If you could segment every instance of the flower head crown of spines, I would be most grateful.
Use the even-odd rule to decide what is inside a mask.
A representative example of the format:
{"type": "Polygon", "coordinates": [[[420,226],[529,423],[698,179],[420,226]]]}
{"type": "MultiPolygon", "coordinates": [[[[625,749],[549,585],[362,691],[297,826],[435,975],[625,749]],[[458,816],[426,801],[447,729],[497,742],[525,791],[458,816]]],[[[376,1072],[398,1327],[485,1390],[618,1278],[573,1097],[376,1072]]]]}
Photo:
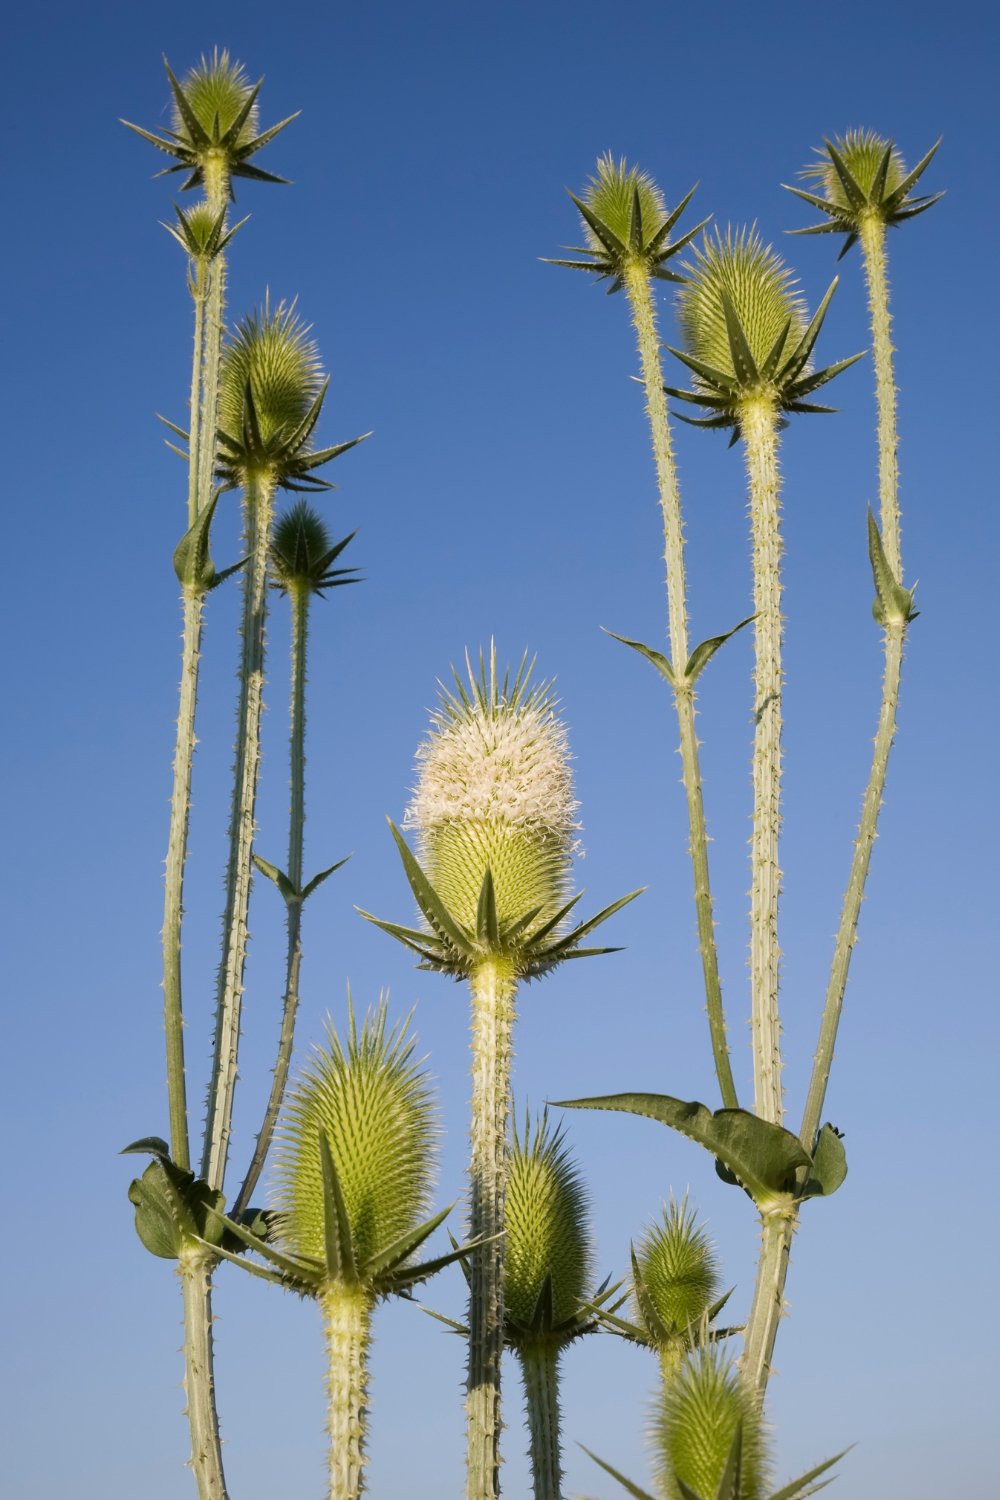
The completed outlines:
{"type": "Polygon", "coordinates": [[[912,171],[908,171],[893,141],[868,130],[850,130],[842,137],[824,141],[824,148],[816,148],[819,160],[804,168],[799,175],[821,188],[820,194],[785,184],[786,189],[822,212],[827,217],[820,223],[790,232],[797,234],[843,233],[846,237],[837,259],[842,258],[857,240],[867,218],[893,227],[924,212],[941,199],[943,193],[915,196],[911,192],[937,151],[941,141],[936,142],[912,171]]]}

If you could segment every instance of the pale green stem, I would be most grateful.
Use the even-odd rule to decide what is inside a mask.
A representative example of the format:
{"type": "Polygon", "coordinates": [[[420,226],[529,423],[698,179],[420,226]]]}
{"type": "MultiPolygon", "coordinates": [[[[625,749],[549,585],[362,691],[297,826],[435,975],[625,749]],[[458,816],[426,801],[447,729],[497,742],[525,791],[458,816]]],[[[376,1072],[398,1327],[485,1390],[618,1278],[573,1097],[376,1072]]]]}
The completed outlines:
{"type": "Polygon", "coordinates": [[[202,445],[202,411],[205,344],[206,308],[211,271],[210,262],[194,258],[189,265],[189,284],[194,306],[194,350],[190,399],[188,445],[189,456],[188,475],[188,528],[194,524],[202,507],[199,487],[202,445]]]}
{"type": "Polygon", "coordinates": [[[509,966],[499,959],[486,959],[471,976],[473,1077],[470,1178],[470,1239],[486,1239],[470,1253],[469,1345],[467,1389],[467,1500],[493,1500],[499,1493],[500,1382],[503,1345],[503,1240],[507,1166],[507,1136],[516,980],[509,966]]]}
{"type": "MultiPolygon", "coordinates": [[[[201,429],[205,439],[201,445],[198,469],[198,511],[204,509],[212,495],[217,446],[219,379],[224,327],[226,276],[226,259],[224,249],[214,257],[206,268],[207,285],[205,306],[204,373],[202,385],[201,429]]],[[[211,213],[217,216],[229,202],[230,180],[228,164],[225,158],[210,156],[205,162],[203,170],[206,202],[211,213]]]]}
{"type": "Polygon", "coordinates": [[[678,484],[663,384],[655,311],[648,273],[640,263],[628,266],[624,278],[637,338],[657,478],[664,537],[670,656],[675,677],[674,695],[679,727],[683,782],[686,793],[698,936],[713,1056],[724,1106],[737,1108],[738,1100],[730,1063],[717,952],[708,858],[708,842],[695,722],[694,688],[682,680],[689,653],[687,626],[683,528],[678,484]]]}
{"type": "Polygon", "coordinates": [[[744,1334],[744,1349],[741,1361],[742,1372],[759,1400],[763,1401],[769,1376],[778,1326],[785,1309],[784,1294],[792,1240],[797,1227],[798,1205],[790,1199],[780,1210],[761,1215],[761,1243],[752,1306],[744,1334]]]}
{"type": "Polygon", "coordinates": [[[560,1420],[558,1365],[560,1350],[557,1343],[526,1345],[517,1349],[523,1377],[533,1488],[533,1500],[561,1500],[561,1465],[560,1420]]]}
{"type": "Polygon", "coordinates": [[[355,1500],[364,1493],[365,1438],[368,1403],[368,1362],[372,1305],[370,1295],[361,1287],[331,1281],[323,1289],[320,1300],[325,1326],[327,1354],[327,1427],[329,1438],[329,1500],[355,1500]]]}
{"type": "Polygon", "coordinates": [[[678,1337],[669,1339],[662,1344],[657,1346],[657,1353],[660,1365],[662,1383],[664,1390],[668,1388],[684,1364],[687,1353],[687,1346],[683,1338],[678,1337]]]}
{"type": "MultiPolygon", "coordinates": [[[[296,892],[301,892],[303,880],[305,738],[305,699],[309,601],[311,592],[307,585],[293,584],[290,589],[292,613],[290,738],[291,796],[287,875],[296,892]]],[[[248,1205],[268,1153],[287,1084],[299,997],[299,980],[302,955],[301,939],[302,901],[293,898],[287,905],[286,981],[278,1049],[265,1116],[256,1141],[253,1157],[234,1207],[234,1214],[239,1215],[248,1205]]]]}
{"type": "Polygon", "coordinates": [[[878,215],[867,215],[862,219],[859,235],[862,248],[872,330],[878,424],[879,483],[881,535],[886,558],[898,583],[903,584],[898,496],[897,421],[896,396],[893,367],[892,327],[889,306],[885,240],[886,226],[878,215]]]}
{"type": "Polygon", "coordinates": [[[182,1286],[185,1340],[185,1387],[192,1448],[191,1465],[196,1479],[200,1500],[227,1500],[215,1396],[213,1348],[212,1281],[213,1259],[199,1246],[182,1249],[178,1261],[178,1272],[182,1286]]]}
{"type": "Polygon", "coordinates": [[[222,949],[218,978],[212,1078],[209,1092],[202,1174],[213,1188],[222,1189],[230,1139],[248,934],[247,921],[252,871],[251,858],[255,824],[255,806],[260,757],[260,728],[263,697],[268,554],[276,479],[271,472],[248,474],[244,491],[245,544],[248,560],[243,572],[244,593],[238,719],[222,949]]]}
{"type": "Polygon", "coordinates": [[[753,556],[755,627],[755,728],[753,758],[753,816],[751,841],[750,980],[755,1113],[767,1121],[780,1124],[783,1118],[778,997],[779,973],[778,912],[781,875],[778,858],[781,774],[782,692],[781,540],[779,522],[780,481],[777,460],[777,412],[770,398],[764,395],[743,400],[739,413],[749,482],[753,556]]]}

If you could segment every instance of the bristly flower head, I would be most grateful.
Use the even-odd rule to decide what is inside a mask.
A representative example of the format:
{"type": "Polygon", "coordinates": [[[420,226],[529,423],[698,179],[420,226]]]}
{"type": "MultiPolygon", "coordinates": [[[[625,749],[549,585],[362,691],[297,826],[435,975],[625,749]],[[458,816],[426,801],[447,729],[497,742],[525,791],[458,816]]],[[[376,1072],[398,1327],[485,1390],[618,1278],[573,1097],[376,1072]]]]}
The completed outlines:
{"type": "Polygon", "coordinates": [[[837,283],[835,278],[811,321],[793,275],[771,248],[764,246],[754,228],[707,237],[701,247],[694,247],[694,261],[684,267],[691,275],[678,292],[678,312],[685,348],[670,350],[696,375],[695,390],[688,392],[666,387],[669,394],[709,409],[714,415],[693,421],[699,426],[735,428],[734,441],[740,430],[740,407],[746,401],[764,399],[780,411],[815,412],[832,410],[802,400],[862,356],[856,355],[818,372],[811,371],[811,354],[837,283]]]}
{"type": "Polygon", "coordinates": [[[158,176],[186,170],[189,174],[182,190],[204,185],[207,171],[219,170],[228,188],[235,176],[280,184],[288,181],[251,165],[249,159],[298,116],[294,114],[258,135],[257,99],[263,79],[252,86],[241,63],[231,60],[227,51],[215,49],[209,59],[204,58],[179,82],[164,59],[172,97],[173,128],[161,136],[126,121],[122,122],[176,162],[158,176]]]}
{"type": "Polygon", "coordinates": [[[608,294],[621,290],[626,271],[633,266],[642,268],[647,276],[676,282],[684,279],[666,267],[666,262],[691,241],[706,221],[699,224],[676,242],[671,243],[668,236],[693,195],[693,188],[669,215],[661,192],[649,174],[608,153],[598,159],[595,176],[591,178],[582,199],[569,193],[583,220],[586,246],[566,248],[589,257],[586,261],[550,259],[547,263],[585,270],[612,281],[608,294]]]}
{"type": "Polygon", "coordinates": [[[357,582],[357,569],[333,569],[331,565],[355,536],[355,531],[334,545],[323,520],[304,498],[294,504],[275,524],[271,546],[271,568],[275,586],[285,593],[300,591],[322,595],[327,588],[357,582]]]}
{"type": "Polygon", "coordinates": [[[936,153],[941,141],[936,142],[911,173],[893,143],[868,130],[854,129],[817,149],[818,161],[807,166],[799,176],[818,185],[821,195],[786,185],[787,189],[827,215],[823,223],[791,232],[799,234],[843,233],[847,237],[838,257],[842,258],[856,241],[866,219],[894,226],[925,211],[942,197],[943,193],[913,197],[911,191],[936,153]]]}
{"type": "Polygon", "coordinates": [[[763,1419],[753,1393],[729,1360],[717,1348],[703,1347],[690,1356],[676,1378],[665,1386],[661,1408],[654,1427],[653,1437],[662,1493],[671,1500],[685,1500],[693,1493],[711,1500],[720,1492],[720,1481],[729,1463],[735,1439],[740,1445],[739,1486],[731,1491],[736,1500],[762,1500],[766,1493],[769,1464],[763,1419]]]}
{"type": "Polygon", "coordinates": [[[662,1342],[664,1337],[691,1341],[698,1324],[713,1315],[719,1290],[718,1264],[708,1235],[684,1200],[679,1204],[671,1200],[661,1221],[650,1226],[634,1252],[633,1287],[637,1321],[646,1326],[654,1343],[662,1342]]]}

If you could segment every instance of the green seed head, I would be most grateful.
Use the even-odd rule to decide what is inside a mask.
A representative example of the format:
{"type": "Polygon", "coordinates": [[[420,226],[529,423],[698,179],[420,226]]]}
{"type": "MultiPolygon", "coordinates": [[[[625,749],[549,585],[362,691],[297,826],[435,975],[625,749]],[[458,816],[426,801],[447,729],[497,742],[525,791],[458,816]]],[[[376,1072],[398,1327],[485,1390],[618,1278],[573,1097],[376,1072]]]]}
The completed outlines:
{"type": "Polygon", "coordinates": [[[312,426],[323,389],[323,375],[315,342],[309,336],[309,328],[296,316],[295,305],[282,302],[272,309],[268,298],[263,308],[243,319],[224,350],[220,376],[219,417],[223,451],[219,465],[239,483],[248,471],[272,470],[280,480],[310,451],[312,426]]]}
{"type": "Polygon", "coordinates": [[[510,1157],[506,1204],[506,1245],[504,1267],[504,1301],[507,1318],[519,1328],[529,1328],[549,1278],[552,1302],[551,1323],[554,1328],[573,1321],[587,1295],[592,1266],[592,1252],[587,1195],[577,1167],[565,1148],[562,1130],[552,1131],[544,1114],[533,1133],[527,1119],[523,1139],[515,1133],[510,1157]]]}
{"type": "Polygon", "coordinates": [[[762,1418],[754,1396],[736,1369],[715,1347],[706,1346],[693,1353],[674,1379],[665,1386],[661,1407],[652,1434],[662,1493],[670,1500],[682,1500],[678,1479],[707,1500],[714,1500],[738,1426],[742,1425],[742,1480],[736,1500],[760,1500],[767,1493],[768,1461],[762,1418]]]}
{"type": "Polygon", "coordinates": [[[319,1140],[325,1132],[342,1190],[359,1273],[370,1259],[416,1226],[427,1211],[436,1156],[437,1122],[426,1076],[413,1061],[414,1040],[404,1024],[387,1033],[387,1004],[384,998],[358,1031],[352,1010],[346,1049],[329,1023],[327,1045],[317,1050],[290,1098],[281,1139],[276,1200],[286,1243],[296,1254],[324,1259],[324,1195],[319,1140]]]}
{"type": "Polygon", "coordinates": [[[332,543],[328,529],[319,514],[305,499],[296,502],[275,524],[271,546],[271,570],[274,585],[284,592],[298,595],[323,594],[327,588],[354,582],[356,569],[332,568],[332,564],[353,538],[354,532],[337,543],[332,543]]]}
{"type": "MultiPolygon", "coordinates": [[[[637,167],[628,165],[624,156],[616,162],[610,152],[597,159],[596,174],[589,181],[582,200],[624,245],[628,245],[635,197],[637,193],[645,239],[662,225],[667,212],[663,194],[651,176],[637,167]]],[[[585,219],[583,225],[589,250],[599,255],[606,254],[606,247],[585,219]]]]}
{"type": "MultiPolygon", "coordinates": [[[[762,370],[781,332],[788,327],[782,348],[790,354],[804,333],[808,322],[804,301],[795,288],[795,277],[771,248],[763,245],[755,228],[706,237],[701,247],[694,247],[694,261],[685,267],[691,278],[678,289],[677,302],[684,352],[721,373],[745,395],[752,395],[768,383],[759,377],[748,381],[734,360],[725,312],[726,295],[739,320],[758,371],[762,370]]],[[[806,373],[807,365],[798,374],[806,373]]]]}
{"type": "MultiPolygon", "coordinates": [[[[236,121],[251,95],[253,88],[241,63],[230,60],[228,51],[215,49],[210,58],[202,57],[199,64],[190,70],[180,83],[185,99],[205,134],[213,139],[225,135],[236,121]]],[[[244,145],[256,136],[258,124],[258,111],[254,103],[237,136],[235,145],[244,145]]],[[[188,125],[175,100],[173,110],[173,129],[184,143],[194,145],[188,125]]]]}
{"type": "Polygon", "coordinates": [[[457,921],[473,928],[486,869],[492,872],[499,922],[512,921],[538,907],[534,927],[552,917],[565,902],[576,827],[566,730],[558,717],[550,685],[530,686],[530,668],[524,662],[513,685],[497,679],[495,653],[492,648],[488,672],[482,659],[478,676],[469,668],[469,690],[457,679],[456,695],[442,690],[441,705],[433,716],[431,733],[417,751],[418,781],[403,825],[416,830],[428,878],[457,921]]]}
{"type": "MultiPolygon", "coordinates": [[[[678,1204],[672,1201],[664,1211],[662,1222],[651,1225],[636,1249],[636,1258],[645,1291],[660,1322],[671,1336],[681,1336],[704,1316],[719,1296],[719,1275],[716,1257],[705,1229],[698,1225],[685,1200],[678,1204]]],[[[636,1303],[635,1313],[640,1324],[644,1321],[642,1307],[636,1303]]]]}
{"type": "MultiPolygon", "coordinates": [[[[883,195],[892,195],[905,179],[907,172],[901,155],[889,141],[868,130],[849,130],[844,136],[835,138],[834,146],[855,182],[869,202],[880,200],[883,195]],[[888,151],[889,157],[883,182],[879,173],[888,151]],[[877,198],[873,197],[877,182],[880,190],[877,198]]],[[[855,208],[827,150],[822,149],[817,152],[820,159],[801,171],[801,179],[816,182],[827,202],[845,214],[852,214],[855,208]]]]}
{"type": "Polygon", "coordinates": [[[818,159],[799,173],[816,191],[793,187],[788,190],[822,212],[822,222],[793,232],[799,234],[843,233],[846,238],[840,253],[843,257],[866,228],[876,223],[897,225],[928,210],[943,194],[914,195],[913,190],[941,143],[935,143],[911,172],[893,142],[871,131],[855,129],[831,141],[827,139],[817,153],[818,159]]]}

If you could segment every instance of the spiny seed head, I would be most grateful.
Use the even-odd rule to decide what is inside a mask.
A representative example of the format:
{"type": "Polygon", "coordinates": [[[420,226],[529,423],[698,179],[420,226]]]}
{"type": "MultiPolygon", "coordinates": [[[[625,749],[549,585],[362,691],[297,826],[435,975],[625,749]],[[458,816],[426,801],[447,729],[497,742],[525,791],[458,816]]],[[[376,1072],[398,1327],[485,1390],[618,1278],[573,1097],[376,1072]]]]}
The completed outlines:
{"type": "Polygon", "coordinates": [[[346,1048],[329,1021],[326,1047],[318,1047],[291,1095],[280,1138],[275,1205],[281,1215],[281,1232],[290,1249],[300,1255],[324,1259],[324,1195],[319,1138],[326,1135],[343,1194],[359,1271],[373,1256],[416,1226],[428,1210],[436,1157],[437,1121],[427,1077],[413,1059],[414,1040],[404,1023],[387,1032],[387,1000],[383,997],[358,1031],[352,1009],[346,1048]]]}
{"type": "MultiPolygon", "coordinates": [[[[636,1259],[645,1290],[661,1323],[670,1335],[681,1335],[706,1314],[719,1295],[719,1272],[715,1254],[705,1229],[697,1223],[685,1200],[679,1204],[672,1200],[664,1210],[662,1221],[651,1225],[636,1248],[636,1259]]],[[[635,1310],[638,1321],[643,1322],[642,1309],[637,1305],[635,1310]]]]}
{"type": "MultiPolygon", "coordinates": [[[[637,192],[646,239],[659,228],[666,216],[666,207],[662,192],[649,174],[635,166],[629,166],[624,156],[616,160],[610,152],[598,158],[595,175],[589,180],[582,199],[594,213],[624,244],[628,245],[634,200],[637,192]]],[[[584,219],[583,228],[589,249],[600,256],[606,253],[604,244],[584,219]]]]}
{"type": "Polygon", "coordinates": [[[587,1295],[592,1266],[592,1251],[587,1194],[578,1169],[565,1146],[562,1130],[552,1130],[544,1114],[532,1134],[530,1121],[526,1119],[523,1139],[515,1131],[510,1158],[506,1202],[506,1229],[504,1271],[504,1303],[507,1316],[518,1325],[530,1325],[544,1287],[546,1277],[550,1277],[553,1326],[568,1322],[575,1317],[587,1295]]]}
{"type": "MultiPolygon", "coordinates": [[[[836,137],[833,144],[858,186],[870,201],[887,151],[889,159],[884,181],[881,185],[884,195],[892,195],[905,179],[907,172],[903,159],[894,145],[871,130],[851,129],[842,137],[836,137]]],[[[807,166],[800,174],[803,180],[817,182],[824,197],[843,213],[850,214],[854,209],[839,175],[826,149],[816,148],[819,160],[807,166]]]]}
{"type": "Polygon", "coordinates": [[[469,690],[456,675],[456,694],[443,690],[429,736],[417,750],[418,779],[403,826],[416,830],[428,878],[456,920],[474,929],[478,902],[487,868],[492,872],[499,922],[514,920],[536,907],[541,909],[533,927],[553,916],[565,902],[577,826],[565,725],[559,720],[550,684],[530,685],[530,666],[524,661],[513,685],[497,679],[495,652],[492,647],[488,672],[482,658],[478,676],[468,662],[469,690]]]}
{"type": "MultiPolygon", "coordinates": [[[[190,70],[180,82],[188,104],[205,133],[212,138],[226,133],[236,121],[253,90],[242,63],[231,61],[228,51],[215,48],[208,59],[203,55],[199,64],[190,70]]],[[[256,136],[258,125],[258,111],[255,103],[238,134],[236,145],[244,145],[256,136]]],[[[173,129],[183,142],[192,144],[188,126],[175,100],[173,108],[173,129]]]]}
{"type": "Polygon", "coordinates": [[[816,193],[792,186],[788,190],[822,212],[822,222],[792,232],[799,234],[843,233],[846,237],[840,253],[840,259],[872,224],[895,226],[928,210],[943,194],[914,194],[913,190],[936,153],[940,140],[930,149],[912,170],[908,170],[893,142],[869,130],[854,129],[831,141],[827,139],[817,153],[818,158],[799,174],[817,189],[816,193]]]}
{"type": "Polygon", "coordinates": [[[284,513],[275,524],[271,547],[272,571],[279,586],[285,590],[296,585],[308,586],[312,584],[315,572],[332,548],[330,532],[322,518],[306,500],[299,500],[284,513]]]}
{"type": "Polygon", "coordinates": [[[236,459],[226,455],[223,462],[242,469],[273,466],[280,472],[310,448],[311,426],[303,435],[302,430],[323,388],[323,374],[316,345],[292,304],[281,302],[272,309],[268,297],[263,307],[242,320],[224,349],[220,371],[219,426],[238,451],[236,459]]]}
{"type": "Polygon", "coordinates": [[[731,1362],[715,1346],[705,1346],[692,1353],[673,1380],[666,1384],[652,1434],[662,1493],[670,1500],[682,1500],[678,1479],[707,1500],[715,1498],[738,1426],[742,1423],[742,1480],[736,1500],[761,1500],[766,1495],[769,1464],[762,1417],[752,1392],[731,1362]]]}
{"type": "MultiPolygon", "coordinates": [[[[714,238],[707,235],[702,245],[694,247],[693,261],[684,266],[690,278],[677,291],[677,308],[685,352],[723,374],[735,384],[740,384],[740,372],[735,368],[727,328],[723,293],[727,294],[742,327],[758,370],[763,366],[783,328],[791,322],[783,347],[790,353],[805,332],[808,320],[804,300],[796,288],[795,276],[770,247],[763,245],[755,227],[735,232],[729,227],[724,238],[717,229],[714,238]]],[[[797,373],[807,373],[808,365],[797,373]]]]}

